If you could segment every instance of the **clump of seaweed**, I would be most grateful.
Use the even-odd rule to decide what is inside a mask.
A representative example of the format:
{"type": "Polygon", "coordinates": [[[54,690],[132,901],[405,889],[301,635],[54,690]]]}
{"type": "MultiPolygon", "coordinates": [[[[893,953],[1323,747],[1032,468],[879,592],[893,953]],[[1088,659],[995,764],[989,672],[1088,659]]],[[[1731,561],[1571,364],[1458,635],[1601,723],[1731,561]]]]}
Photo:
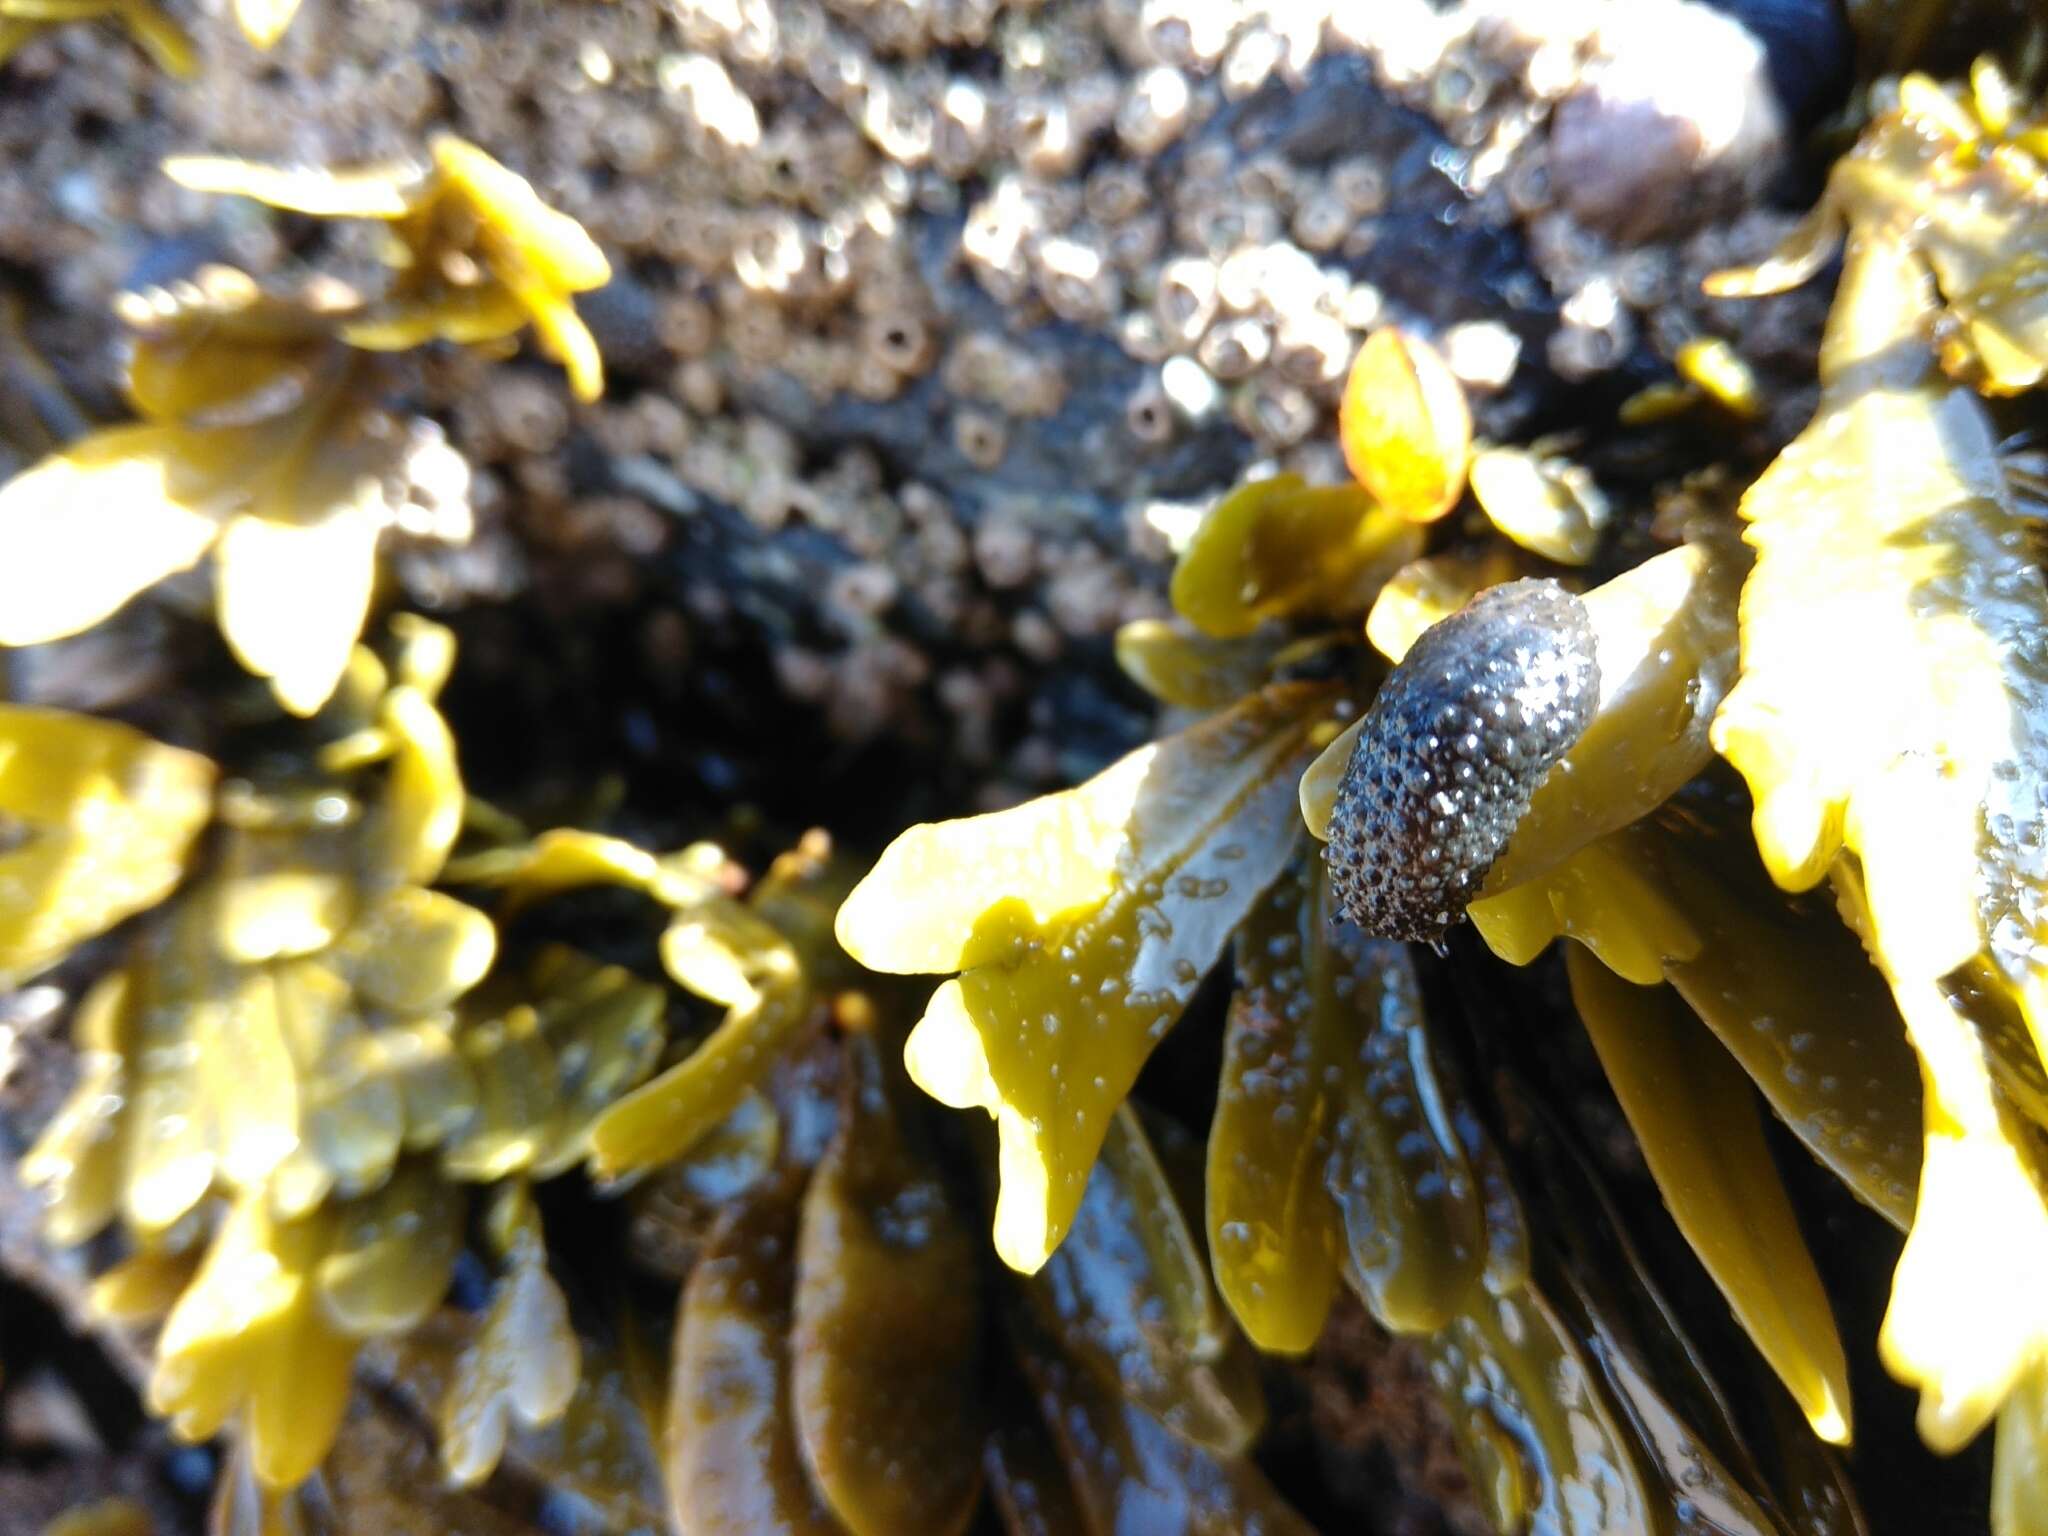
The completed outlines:
{"type": "Polygon", "coordinates": [[[601,362],[569,296],[605,281],[609,268],[580,225],[543,205],[528,184],[473,146],[445,136],[434,145],[435,166],[333,176],[209,160],[174,160],[166,169],[190,186],[252,194],[315,216],[387,220],[394,282],[372,299],[320,280],[289,297],[268,293],[238,270],[207,266],[189,280],[121,297],[118,312],[131,333],[125,389],[143,422],[88,433],[0,487],[0,645],[32,645],[89,629],[142,591],[212,555],[221,630],[238,657],[297,715],[315,713],[336,689],[373,603],[379,540],[403,507],[409,469],[423,452],[444,451],[437,429],[392,409],[384,356],[436,341],[499,346],[531,323],[586,398],[602,390],[601,362]]]}
{"type": "MultiPolygon", "coordinates": [[[[864,1536],[965,1531],[985,1502],[1012,1533],[1118,1528],[1138,1511],[1167,1511],[1189,1530],[1307,1532],[1245,1454],[1265,1417],[1256,1365],[1215,1294],[1183,1201],[1186,1147],[1119,1110],[1069,1241],[1040,1277],[994,1284],[972,1233],[976,1189],[956,1176],[896,1061],[903,1031],[897,988],[849,965],[829,935],[846,868],[814,834],[738,895],[739,876],[708,844],[658,857],[620,839],[564,829],[464,854],[445,878],[502,892],[495,918],[510,933],[541,902],[594,886],[650,897],[670,912],[660,951],[689,987],[730,1010],[704,1037],[663,1038],[659,988],[554,945],[463,990],[412,988],[399,1007],[324,949],[297,960],[353,983],[355,1070],[267,1081],[273,1153],[291,1141],[293,1105],[306,1132],[259,1186],[217,1154],[208,1190],[161,1232],[123,1220],[133,1252],[95,1283],[93,1308],[119,1322],[163,1317],[151,1400],[183,1436],[232,1432],[212,1517],[219,1530],[366,1529],[425,1510],[460,1530],[527,1529],[467,1494],[504,1463],[625,1530],[757,1531],[767,1526],[864,1536]],[[558,1280],[541,1225],[541,1182],[597,1156],[642,1171],[626,1190],[640,1262],[682,1282],[672,1328],[630,1288],[579,1297],[558,1280]],[[496,1272],[483,1304],[446,1304],[465,1250],[496,1272]],[[324,1196],[303,1212],[293,1169],[333,1162],[324,1196]],[[430,1453],[395,1414],[434,1426],[430,1453]]],[[[291,1037],[292,1011],[221,1007],[190,1021],[135,1010],[160,944],[102,983],[80,1013],[88,1076],[31,1161],[31,1175],[54,1189],[53,1236],[75,1241],[134,1190],[167,1072],[254,1071],[266,1023],[291,1037]],[[151,1058],[121,1031],[157,1029],[151,1058]],[[171,1049],[182,1024],[199,1050],[171,1049]]],[[[359,727],[320,751],[329,766],[369,755],[359,727]]],[[[207,875],[172,907],[215,911],[207,875]]],[[[212,1105],[254,1119],[260,1106],[223,1091],[212,1105]]],[[[178,1124],[222,1124],[193,1098],[178,1124]]],[[[351,829],[382,820],[367,803],[351,829]]]]}
{"type": "MultiPolygon", "coordinates": [[[[986,1461],[1013,1508],[1115,1505],[1134,1496],[1121,1455],[1148,1458],[1147,1481],[1234,1530],[1286,1512],[1241,1455],[1259,1418],[1257,1378],[1240,1343],[1218,1394],[1220,1314],[1192,1236],[1136,1118],[1129,1117],[1057,1285],[1049,1275],[1013,1325],[1033,1374],[998,1455],[977,1396],[987,1330],[966,1191],[943,1176],[879,1039],[901,1029],[832,944],[829,921],[847,884],[826,840],[812,836],[751,884],[709,843],[658,856],[620,838],[563,827],[533,835],[466,796],[437,698],[455,662],[448,632],[403,614],[380,649],[358,648],[329,703],[283,737],[269,733],[216,794],[213,764],[111,724],[10,709],[16,772],[0,782],[44,862],[19,873],[45,904],[10,956],[10,978],[35,974],[86,933],[161,900],[77,1008],[78,1085],[23,1165],[54,1242],[77,1245],[116,1225],[128,1252],[93,1283],[91,1311],[114,1324],[158,1323],[148,1401],[182,1439],[230,1438],[214,1516],[227,1530],[370,1518],[382,1499],[429,1499],[405,1477],[372,1493],[358,1474],[377,1414],[355,1391],[360,1372],[390,1372],[437,1431],[437,1477],[470,1489],[512,1455],[644,1526],[668,1502],[689,1529],[751,1531],[767,1514],[861,1535],[964,1529],[979,1505],[986,1461]],[[667,1192],[695,1193],[706,1237],[683,1294],[666,1403],[634,1396],[621,1350],[661,1331],[642,1317],[594,1335],[576,1323],[543,1230],[539,1187],[580,1167],[613,1182],[666,1164],[667,1192]],[[703,1035],[670,1031],[665,988],[558,943],[515,937],[550,902],[596,886],[632,893],[664,917],[658,952],[671,977],[725,1014],[703,1035]],[[447,1307],[466,1251],[494,1277],[472,1309],[447,1307]],[[99,862],[93,924],[76,912],[81,848],[99,862]],[[1045,1435],[1081,1415],[1095,1436],[1055,1454],[1045,1435]],[[486,910],[438,886],[493,897],[486,910]],[[121,798],[147,793],[151,821],[121,798]]],[[[663,1190],[635,1197],[658,1223],[663,1190]]]]}
{"type": "Polygon", "coordinates": [[[1831,177],[1826,198],[1795,247],[1730,289],[1798,280],[1846,226],[1843,277],[1821,353],[1822,399],[1816,419],[1749,491],[1742,506],[1758,561],[1743,594],[1741,677],[1714,726],[1715,745],[1749,780],[1757,848],[1777,882],[1795,891],[1826,884],[1888,983],[1921,1062],[1927,1090],[1924,1172],[1881,1341],[1888,1368],[1921,1390],[1920,1432],[1936,1449],[1954,1450],[1998,1416],[1994,1527],[2027,1530],[2040,1501],[2048,1327],[2039,1298],[2048,1259],[2048,1208],[2038,1143],[2048,1115],[2042,1065],[2048,1022],[2042,955],[2044,730],[2048,730],[2048,588],[2030,542],[2030,515],[2000,457],[1997,419],[1978,391],[2001,396],[2038,382],[2044,337],[2032,273],[2042,229],[2040,123],[2021,114],[1999,70],[1980,63],[1967,90],[1947,91],[1914,76],[1831,177]],[[1857,636],[1855,666],[1868,683],[1845,688],[1814,652],[1819,636],[1857,636]]]}
{"type": "Polygon", "coordinates": [[[865,1535],[966,1529],[985,1482],[1011,1530],[1057,1530],[1116,1526],[1118,1510],[1144,1497],[1172,1501],[1202,1528],[1296,1530],[1299,1523],[1244,1457],[1264,1415],[1253,1359],[1223,1315],[1175,1187],[1135,1112],[1120,1112],[1068,1246],[1047,1270],[996,1306],[970,1235],[974,1193],[948,1174],[896,1061],[903,1033],[898,990],[848,964],[829,929],[849,872],[815,836],[772,866],[743,903],[720,892],[721,871],[708,848],[657,858],[621,840],[565,830],[462,861],[457,878],[501,885],[514,905],[586,884],[625,887],[670,908],[660,947],[666,968],[694,994],[728,1008],[723,1021],[675,1065],[615,1102],[592,1126],[593,1167],[606,1174],[656,1170],[639,1200],[644,1222],[679,1234],[658,1246],[686,1253],[661,1443],[672,1512],[682,1530],[741,1533],[772,1525],[865,1535]],[[992,1350],[1015,1399],[989,1411],[983,1362],[992,1350]]]}
{"type": "MultiPolygon", "coordinates": [[[[515,902],[558,889],[569,833],[447,864],[466,817],[452,738],[434,704],[454,659],[446,631],[401,614],[385,656],[357,648],[341,688],[292,745],[270,745],[212,801],[213,765],[115,725],[9,710],[9,734],[38,759],[15,758],[4,801],[30,837],[21,934],[10,934],[10,975],[33,974],[78,937],[166,895],[209,808],[218,823],[195,877],[143,923],[122,963],[93,984],[74,1023],[83,1066],[75,1093],[24,1162],[23,1179],[45,1192],[50,1238],[75,1245],[118,1221],[132,1252],[94,1285],[94,1308],[120,1322],[162,1317],[149,1401],[188,1440],[233,1430],[256,1487],[291,1489],[319,1468],[349,1407],[353,1365],[364,1342],[413,1330],[444,1302],[466,1236],[469,1188],[492,1190],[481,1231],[501,1273],[477,1343],[454,1370],[441,1411],[445,1470],[460,1485],[481,1481],[497,1462],[509,1412],[531,1427],[559,1419],[578,1380],[576,1347],[527,1187],[589,1161],[600,1124],[624,1105],[625,1141],[605,1166],[633,1165],[633,1090],[658,1067],[667,1038],[664,988],[555,943],[503,954],[492,915],[433,886],[445,878],[489,885],[512,873],[515,902]],[[100,862],[93,924],[79,915],[80,843],[100,862]],[[122,797],[147,792],[148,817],[122,797]]],[[[688,986],[718,990],[718,964],[771,972],[788,946],[704,873],[703,851],[670,861],[662,895],[676,916],[663,950],[688,986]]],[[[670,1103],[678,1076],[700,1083],[714,1124],[777,1059],[757,1036],[736,1049],[728,1030],[657,1080],[670,1103]]]]}
{"type": "Polygon", "coordinates": [[[611,276],[609,264],[581,224],[544,204],[529,183],[465,140],[443,133],[429,145],[429,161],[340,171],[268,166],[217,157],[175,157],[164,168],[176,182],[196,190],[250,197],[269,206],[318,218],[378,220],[387,232],[383,257],[394,273],[387,289],[338,328],[342,341],[372,351],[405,351],[435,339],[477,346],[506,341],[531,325],[545,353],[566,368],[575,396],[589,402],[603,394],[603,373],[595,342],[575,311],[573,296],[602,286],[611,276]]]}
{"type": "MultiPolygon", "coordinates": [[[[1957,92],[1908,76],[1787,248],[1756,271],[1716,279],[1720,294],[1766,292],[1812,277],[1847,232],[1844,275],[1822,351],[1820,412],[1740,502],[1754,566],[1715,516],[1696,517],[1684,542],[1583,593],[1598,704],[1522,811],[1485,778],[1489,757],[1548,765],[1521,733],[1547,718],[1523,699],[1553,648],[1586,648],[1586,636],[1460,625],[1536,555],[1586,561],[1598,542],[1530,537],[1526,512],[1547,506],[1585,532],[1599,525],[1526,456],[1473,476],[1478,509],[1523,549],[1424,553],[1408,519],[1437,517],[1466,472],[1453,409],[1429,408],[1417,347],[1365,349],[1347,398],[1346,451],[1366,491],[1265,481],[1232,496],[1192,535],[1173,583],[1184,631],[1156,624],[1122,638],[1126,668],[1171,705],[1214,713],[1062,796],[901,837],[841,913],[848,949],[880,969],[950,973],[909,1044],[910,1070],[942,1102],[991,1113],[1005,1145],[997,1249],[1027,1271],[1058,1249],[1107,1116],[1228,943],[1238,975],[1206,1197],[1218,1284],[1256,1342],[1306,1349],[1341,1275],[1388,1328],[1428,1336],[1459,1414],[1474,1477],[1504,1530],[1547,1519],[1661,1528],[1686,1485],[1655,1433],[1601,1461],[1664,1475],[1609,1485],[1571,1517],[1572,1432],[1532,1350],[1593,1348],[1603,1367],[1568,1377],[1619,1392],[1595,1423],[1646,1384],[1615,1372],[1599,1317],[1542,1276],[1574,1242],[1568,1214],[1522,1227],[1513,1212],[1556,1191],[1481,1154],[1479,1120],[1442,1073],[1406,950],[1332,925],[1332,892],[1278,821],[1292,783],[1343,884],[1369,874],[1378,896],[1346,905],[1403,937],[1402,905],[1472,880],[1471,920],[1489,947],[1522,965],[1565,936],[1571,998],[1677,1225],[1821,1440],[1849,1440],[1846,1356],[1754,1108],[1761,1098],[1851,1191],[1908,1234],[1880,1344],[1887,1367],[1922,1391],[1921,1435],[1950,1452],[1998,1417],[1993,1530],[2033,1530],[2043,1455],[2043,1087],[2041,774],[2048,594],[1990,405],[2039,381],[2046,358],[2031,251],[2042,235],[2040,129],[1988,61],[1957,92]],[[1503,851],[1463,870],[1462,828],[1504,808],[1515,818],[1503,851]],[[1414,785],[1421,822],[1400,837],[1365,831],[1414,785]],[[1755,848],[1740,830],[1747,807],[1710,766],[1710,745],[1748,780],[1755,848]],[[1797,898],[1825,880],[1839,912],[1797,898]]],[[[1747,1528],[1774,1529],[1800,1504],[1722,1460],[1747,1528]]]]}
{"type": "MultiPolygon", "coordinates": [[[[739,1534],[773,1526],[861,1536],[966,1530],[986,1493],[1002,1528],[1013,1533],[1122,1529],[1139,1516],[1193,1531],[1305,1532],[1307,1528],[1245,1456],[1266,1415],[1252,1355],[1215,1296],[1168,1152],[1128,1106],[1115,1117],[1069,1241],[1039,1276],[985,1275],[972,1234],[972,1195],[953,1186],[893,1056],[902,1036],[892,993],[868,978],[839,1001],[836,1038],[813,1039],[798,1077],[783,1074],[771,1123],[784,1127],[780,1157],[758,1163],[745,1189],[724,1199],[685,1282],[674,1338],[665,1438],[668,1485],[678,1529],[739,1534]],[[804,1111],[791,1091],[801,1080],[834,1096],[829,1116],[804,1111]]],[[[702,1188],[701,1161],[691,1158],[668,1177],[702,1188]]]]}
{"type": "Polygon", "coordinates": [[[1361,485],[1247,484],[1193,530],[1173,580],[1178,623],[1127,630],[1117,650],[1131,676],[1195,721],[1061,796],[901,835],[839,913],[842,943],[883,972],[948,974],[906,1047],[910,1074],[938,1101],[992,1115],[1002,1147],[994,1247],[1028,1273],[1058,1255],[1113,1117],[1150,1054],[1229,947],[1237,984],[1208,1156],[1208,1245],[1223,1297],[1262,1349],[1307,1351],[1342,1281],[1386,1328],[1426,1339],[1481,1496],[1501,1528],[1660,1530],[1687,1519],[1705,1470],[1726,1529],[1787,1530],[1822,1502],[1853,1529],[1853,1503],[1820,1445],[1851,1437],[1846,1354],[1757,1115],[1757,1095],[1845,1186],[1909,1236],[1883,1341],[1887,1364],[1924,1391],[1921,1431],[1937,1451],[1960,1447],[2003,1401],[1995,1529],[2015,1533],[2040,1431],[2034,1420],[2033,1241],[2044,1210],[2031,1162],[2040,1067],[2029,1026],[2042,802],[2034,792],[2043,586],[1975,390],[2030,384],[2024,284],[1997,275],[2022,256],[2033,171],[1992,69],[1977,70],[1978,109],[1911,79],[1840,169],[1792,255],[1722,292],[1812,273],[1835,222],[1849,222],[1849,261],[1824,354],[1821,417],[1742,498],[1752,559],[1706,495],[1656,525],[1674,545],[1589,587],[1574,569],[1600,557],[1607,501],[1553,454],[1482,449],[1472,519],[1439,521],[1467,487],[1471,440],[1416,339],[1365,346],[1346,396],[1346,451],[1361,485]],[[1570,997],[1677,1226],[1811,1429],[1794,1456],[1764,1456],[1722,1408],[1725,1386],[1656,1356],[1676,1323],[1626,1252],[1588,1165],[1505,1070],[1470,1080],[1452,1022],[1435,1014],[1395,910],[1467,881],[1480,938],[1515,964],[1568,937],[1570,997]],[[1591,706],[1549,769],[1537,675],[1559,650],[1598,657],[1591,706]],[[1463,621],[1468,601],[1532,574],[1571,587],[1572,633],[1523,606],[1530,631],[1463,621]],[[1830,636],[1852,634],[1886,683],[1844,687],[1830,636]],[[1962,214],[2006,218],[1961,268],[1949,231],[1962,214]],[[1338,874],[1385,894],[1343,913],[1295,805],[1338,874]],[[1468,866],[1464,828],[1505,814],[1512,831],[1468,866]],[[1748,801],[1713,762],[1716,749],[1750,780],[1756,846],[1742,832],[1748,801]],[[1380,814],[1417,818],[1412,837],[1359,833],[1380,814]],[[1843,914],[1791,895],[1831,877],[1843,914]]]}

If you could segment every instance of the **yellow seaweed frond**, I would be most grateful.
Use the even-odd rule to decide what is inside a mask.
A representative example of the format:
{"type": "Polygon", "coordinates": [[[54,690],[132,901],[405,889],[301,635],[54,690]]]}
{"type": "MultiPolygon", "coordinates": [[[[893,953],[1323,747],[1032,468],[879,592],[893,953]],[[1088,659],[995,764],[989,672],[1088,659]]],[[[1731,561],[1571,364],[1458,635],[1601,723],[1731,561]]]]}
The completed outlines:
{"type": "Polygon", "coordinates": [[[267,50],[275,46],[290,26],[302,0],[234,0],[234,10],[237,23],[249,42],[258,49],[267,50]]]}
{"type": "Polygon", "coordinates": [[[1350,471],[1378,503],[1411,523],[1430,523],[1446,515],[1461,497],[1472,452],[1472,420],[1462,387],[1434,346],[1394,325],[1369,334],[1352,364],[1340,405],[1339,438],[1350,471]]]}
{"type": "Polygon", "coordinates": [[[76,944],[161,901],[182,877],[195,839],[211,817],[217,768],[198,754],[162,744],[124,725],[43,709],[0,703],[0,934],[0,989],[17,986],[62,959],[76,944]]]}
{"type": "Polygon", "coordinates": [[[196,73],[198,59],[190,36],[153,0],[0,0],[0,65],[42,31],[77,21],[110,20],[120,23],[135,43],[166,73],[183,79],[196,73]]]}
{"type": "Polygon", "coordinates": [[[1073,1219],[1113,1111],[1236,927],[1288,859],[1296,777],[1309,751],[1310,733],[1335,701],[1334,691],[1309,685],[1277,685],[1187,731],[1130,755],[1085,784],[1008,811],[911,829],[894,842],[841,908],[836,931],[847,951],[872,970],[960,975],[938,988],[906,1049],[912,1076],[935,1098],[956,1108],[980,1107],[996,1119],[1003,1147],[995,1242],[1006,1263],[1029,1274],[1043,1266],[1073,1219]]]}
{"type": "Polygon", "coordinates": [[[1611,515],[1609,503],[1587,472],[1560,457],[1516,448],[1488,447],[1472,458],[1470,481],[1474,497],[1494,527],[1520,547],[1558,564],[1583,567],[1592,560],[1611,515]]]}
{"type": "Polygon", "coordinates": [[[603,393],[602,365],[594,340],[574,309],[573,297],[610,281],[610,264],[579,223],[545,204],[530,183],[469,142],[443,133],[429,145],[429,161],[341,171],[265,166],[223,157],[179,156],[165,162],[167,175],[195,190],[249,197],[274,207],[315,217],[376,219],[389,224],[395,272],[387,290],[341,328],[341,337],[354,346],[375,351],[403,351],[437,339],[468,345],[496,341],[531,326],[544,353],[565,367],[576,398],[592,402],[603,393]]]}
{"type": "Polygon", "coordinates": [[[2048,122],[2018,115],[2002,72],[1981,60],[1970,88],[1946,89],[1924,76],[1909,75],[1900,83],[1897,107],[1872,125],[1833,169],[1823,199],[1778,252],[1756,269],[1715,274],[1707,288],[1719,296],[1767,293],[1795,286],[1816,274],[1840,244],[1845,231],[1864,244],[1885,246],[1932,276],[1942,305],[1936,336],[1942,368],[1988,393],[2005,395],[2033,387],[2048,369],[2048,292],[2042,281],[2037,228],[2048,203],[2048,122]]]}
{"type": "Polygon", "coordinates": [[[1345,618],[1362,607],[1390,574],[1421,552],[1421,532],[1400,516],[1376,504],[1370,494],[1358,486],[1309,487],[1294,474],[1246,483],[1217,503],[1204,517],[1175,567],[1170,594],[1176,612],[1203,634],[1220,640],[1246,637],[1270,618],[1345,618]]]}
{"type": "Polygon", "coordinates": [[[239,659],[296,715],[315,714],[337,687],[370,608],[377,542],[388,515],[386,485],[404,464],[408,432],[378,404],[362,360],[336,340],[335,329],[348,306],[315,296],[292,302],[265,294],[241,272],[212,266],[175,290],[125,296],[118,309],[132,333],[127,389],[144,422],[99,430],[49,455],[0,489],[0,645],[32,645],[74,634],[103,620],[143,590],[212,554],[220,627],[239,659]]]}

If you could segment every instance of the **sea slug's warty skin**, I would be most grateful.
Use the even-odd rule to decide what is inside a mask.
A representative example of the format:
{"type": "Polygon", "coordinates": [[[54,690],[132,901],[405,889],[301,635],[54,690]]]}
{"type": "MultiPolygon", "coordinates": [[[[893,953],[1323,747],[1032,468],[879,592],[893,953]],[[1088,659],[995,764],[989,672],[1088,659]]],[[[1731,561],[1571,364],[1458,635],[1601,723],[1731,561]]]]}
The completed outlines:
{"type": "Polygon", "coordinates": [[[1423,633],[1383,685],[1364,719],[1335,800],[1326,855],[1334,890],[1345,914],[1372,936],[1434,943],[1461,918],[1551,768],[1583,734],[1598,704],[1599,674],[1592,628],[1583,603],[1552,580],[1529,579],[1493,587],[1423,633]]]}

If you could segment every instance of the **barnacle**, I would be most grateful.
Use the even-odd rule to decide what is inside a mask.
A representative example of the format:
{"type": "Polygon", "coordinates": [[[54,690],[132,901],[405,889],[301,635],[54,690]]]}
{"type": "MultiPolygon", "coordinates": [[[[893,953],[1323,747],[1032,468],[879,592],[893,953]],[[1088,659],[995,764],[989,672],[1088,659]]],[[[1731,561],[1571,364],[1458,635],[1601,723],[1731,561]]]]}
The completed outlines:
{"type": "Polygon", "coordinates": [[[192,40],[170,15],[151,0],[0,0],[0,66],[40,32],[71,22],[108,19],[118,21],[139,46],[167,73],[182,77],[195,73],[196,61],[192,40]]]}
{"type": "Polygon", "coordinates": [[[404,351],[436,339],[471,345],[503,341],[531,325],[544,352],[564,366],[577,398],[595,401],[603,392],[602,364],[594,340],[574,309],[573,295],[600,287],[611,278],[609,263],[579,223],[542,202],[530,183],[463,139],[442,133],[429,146],[430,162],[339,171],[267,166],[218,157],[184,156],[166,161],[166,174],[194,190],[246,196],[273,207],[321,218],[379,220],[389,233],[384,257],[394,272],[387,290],[339,328],[349,345],[376,351],[404,351]]]}

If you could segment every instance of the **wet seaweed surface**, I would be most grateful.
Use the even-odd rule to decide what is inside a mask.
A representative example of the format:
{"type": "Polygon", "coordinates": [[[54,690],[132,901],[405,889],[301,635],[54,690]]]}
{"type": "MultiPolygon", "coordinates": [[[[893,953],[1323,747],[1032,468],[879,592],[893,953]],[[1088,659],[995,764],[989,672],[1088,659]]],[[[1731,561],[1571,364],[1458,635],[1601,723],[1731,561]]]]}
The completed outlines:
{"type": "Polygon", "coordinates": [[[2048,1532],[2048,587],[2042,575],[2046,24],[2031,4],[1142,5],[1123,0],[512,0],[0,0],[0,1536],[649,1535],[1302,1536],[1311,1533],[1800,1536],[2048,1532]]]}

